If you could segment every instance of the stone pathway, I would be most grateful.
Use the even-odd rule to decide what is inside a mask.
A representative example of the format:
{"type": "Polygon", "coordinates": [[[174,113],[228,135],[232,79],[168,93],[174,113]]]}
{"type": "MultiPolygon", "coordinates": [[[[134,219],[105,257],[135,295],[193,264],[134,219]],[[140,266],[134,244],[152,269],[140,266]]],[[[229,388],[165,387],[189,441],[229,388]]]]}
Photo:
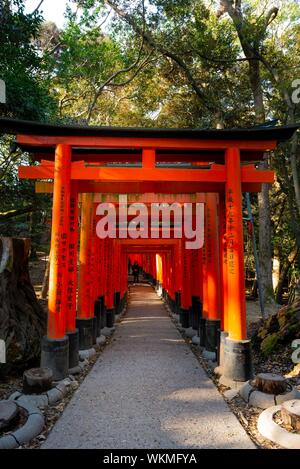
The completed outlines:
{"type": "Polygon", "coordinates": [[[91,371],[73,397],[42,448],[95,448],[114,449],[118,448],[181,449],[204,448],[255,448],[248,436],[196,359],[169,318],[161,301],[150,286],[140,285],[131,288],[129,311],[116,330],[113,341],[104,351],[91,371]]]}

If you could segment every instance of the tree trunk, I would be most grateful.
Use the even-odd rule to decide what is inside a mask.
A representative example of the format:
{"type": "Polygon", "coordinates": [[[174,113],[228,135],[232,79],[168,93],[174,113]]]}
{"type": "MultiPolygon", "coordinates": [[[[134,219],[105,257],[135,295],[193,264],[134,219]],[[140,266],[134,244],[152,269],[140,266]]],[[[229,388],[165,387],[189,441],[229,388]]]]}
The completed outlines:
{"type": "MultiPolygon", "coordinates": [[[[298,140],[298,136],[296,132],[293,137],[292,142],[290,156],[291,168],[294,186],[296,204],[297,206],[299,217],[300,215],[300,190],[299,177],[297,161],[298,140]]],[[[294,124],[294,118],[293,120],[292,124],[293,122],[294,124]]]]}
{"type": "MultiPolygon", "coordinates": [[[[262,84],[260,68],[259,53],[257,46],[252,46],[247,29],[247,25],[243,18],[242,9],[234,6],[232,1],[227,0],[221,0],[220,5],[223,12],[227,12],[230,16],[232,20],[239,38],[241,46],[245,55],[248,60],[249,74],[249,80],[254,102],[255,117],[258,124],[263,124],[265,121],[265,109],[264,105],[262,84]]],[[[271,218],[269,198],[269,185],[262,184],[262,192],[258,195],[259,207],[259,258],[261,274],[262,292],[264,303],[268,301],[273,300],[274,296],[272,280],[272,254],[271,231],[271,218]]],[[[263,164],[265,169],[268,169],[268,164],[266,159],[263,164]]]]}
{"type": "Polygon", "coordinates": [[[282,262],[282,266],[280,270],[279,280],[276,288],[275,295],[275,300],[278,304],[282,304],[283,302],[282,297],[284,284],[287,278],[289,271],[291,267],[295,261],[298,255],[298,248],[296,247],[289,255],[285,261],[286,262],[282,262]]]}
{"type": "Polygon", "coordinates": [[[0,373],[7,373],[10,369],[18,367],[23,368],[36,361],[39,357],[40,353],[40,345],[41,339],[46,330],[46,314],[37,300],[30,278],[28,268],[28,257],[30,249],[30,239],[8,238],[2,237],[0,240],[0,338],[5,341],[6,347],[6,364],[0,364],[0,373]]]}
{"type": "MultiPolygon", "coordinates": [[[[274,295],[272,273],[272,253],[271,218],[269,196],[269,184],[263,184],[261,193],[258,194],[259,220],[259,258],[261,274],[261,278],[263,298],[264,303],[270,302],[274,299],[274,295]]],[[[259,166],[265,169],[269,167],[266,160],[259,166]]]]}

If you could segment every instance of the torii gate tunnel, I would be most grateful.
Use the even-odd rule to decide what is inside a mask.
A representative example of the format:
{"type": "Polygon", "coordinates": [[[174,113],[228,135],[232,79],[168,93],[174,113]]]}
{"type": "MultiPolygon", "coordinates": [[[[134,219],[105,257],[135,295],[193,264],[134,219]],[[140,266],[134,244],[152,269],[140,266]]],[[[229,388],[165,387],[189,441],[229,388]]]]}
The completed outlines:
{"type": "Polygon", "coordinates": [[[179,314],[182,327],[195,329],[202,346],[219,360],[219,369],[224,381],[246,381],[252,377],[251,351],[250,342],[247,338],[245,292],[242,201],[242,192],[259,192],[263,183],[272,184],[274,180],[274,171],[257,169],[257,164],[263,159],[266,152],[274,150],[280,142],[289,139],[296,130],[296,126],[223,130],[157,129],[61,126],[6,119],[0,119],[0,130],[16,135],[17,146],[31,154],[37,165],[19,167],[19,178],[40,180],[36,184],[37,192],[53,192],[53,196],[47,336],[42,341],[41,365],[52,368],[56,380],[65,377],[69,370],[78,365],[78,350],[90,349],[104,327],[111,327],[125,302],[127,293],[128,259],[137,260],[153,284],[160,284],[165,300],[179,314]],[[204,245],[195,249],[187,249],[184,234],[179,238],[174,236],[175,226],[172,222],[169,238],[161,237],[162,225],[158,225],[156,238],[138,237],[134,239],[124,237],[117,194],[127,194],[129,203],[143,203],[147,206],[154,203],[204,204],[204,245]],[[115,226],[117,237],[101,239],[96,233],[98,203],[104,201],[115,207],[118,218],[115,226]],[[76,269],[79,262],[79,277],[76,269]]]}

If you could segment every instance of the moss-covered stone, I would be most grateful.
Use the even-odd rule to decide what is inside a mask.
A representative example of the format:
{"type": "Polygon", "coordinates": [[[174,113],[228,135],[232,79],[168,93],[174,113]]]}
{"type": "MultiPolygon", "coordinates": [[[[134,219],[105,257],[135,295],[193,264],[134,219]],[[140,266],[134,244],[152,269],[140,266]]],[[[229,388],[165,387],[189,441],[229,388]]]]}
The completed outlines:
{"type": "Polygon", "coordinates": [[[266,356],[268,356],[278,348],[279,344],[279,338],[277,334],[275,333],[273,333],[264,338],[264,339],[261,344],[260,348],[262,353],[266,356]]]}
{"type": "Polygon", "coordinates": [[[266,356],[271,354],[276,349],[287,344],[292,343],[292,341],[300,336],[300,302],[298,299],[294,304],[282,307],[277,314],[271,316],[263,322],[254,337],[253,336],[255,347],[258,349],[266,356]]]}

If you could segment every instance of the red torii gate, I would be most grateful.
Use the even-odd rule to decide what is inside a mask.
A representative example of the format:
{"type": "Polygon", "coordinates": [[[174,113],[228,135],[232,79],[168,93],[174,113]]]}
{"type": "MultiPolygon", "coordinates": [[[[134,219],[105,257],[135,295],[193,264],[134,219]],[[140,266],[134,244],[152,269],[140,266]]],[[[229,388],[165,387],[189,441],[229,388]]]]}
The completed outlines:
{"type": "MultiPolygon", "coordinates": [[[[266,151],[274,150],[280,141],[288,140],[296,130],[296,126],[285,127],[221,130],[175,129],[143,129],[65,126],[58,126],[0,118],[0,128],[4,132],[17,134],[18,147],[33,154],[39,165],[19,168],[19,177],[54,181],[53,186],[44,184],[40,190],[53,190],[53,204],[48,327],[47,337],[43,341],[41,362],[52,368],[57,379],[65,376],[69,367],[76,363],[76,342],[78,338],[75,320],[77,310],[77,326],[80,332],[82,348],[90,346],[94,342],[93,332],[98,329],[94,304],[105,303],[109,319],[107,324],[112,325],[114,313],[114,295],[118,294],[122,300],[126,297],[127,258],[126,249],[138,251],[137,240],[99,240],[95,235],[95,220],[91,193],[112,194],[180,194],[206,193],[206,241],[202,250],[201,261],[195,262],[192,253],[182,247],[182,240],[159,240],[155,253],[162,252],[162,271],[159,276],[171,302],[178,304],[178,292],[181,298],[181,322],[188,326],[187,313],[191,303],[191,296],[202,296],[203,312],[201,319],[201,331],[208,351],[214,351],[216,344],[216,333],[221,321],[224,352],[220,363],[225,380],[245,381],[251,377],[250,343],[247,339],[244,282],[242,208],[242,191],[259,192],[262,183],[272,183],[274,179],[273,171],[257,170],[254,163],[260,161],[266,151]],[[78,193],[83,193],[80,244],[80,271],[78,304],[76,308],[77,220],[78,193]],[[199,275],[198,280],[189,276],[190,271],[199,275]]],[[[142,252],[152,245],[151,275],[158,276],[153,261],[153,240],[143,240],[142,252]]]]}

